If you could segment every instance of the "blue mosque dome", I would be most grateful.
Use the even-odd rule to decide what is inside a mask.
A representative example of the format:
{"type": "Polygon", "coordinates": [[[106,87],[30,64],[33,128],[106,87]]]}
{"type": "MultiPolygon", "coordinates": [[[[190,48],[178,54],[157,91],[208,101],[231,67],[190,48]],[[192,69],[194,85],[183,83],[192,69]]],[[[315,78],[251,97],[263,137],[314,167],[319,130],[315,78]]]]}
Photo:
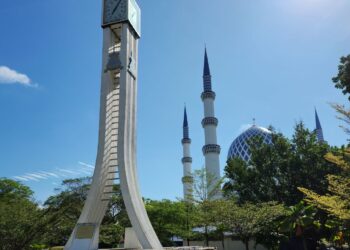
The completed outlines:
{"type": "Polygon", "coordinates": [[[269,130],[265,128],[254,125],[252,125],[252,126],[239,135],[232,143],[229,149],[227,158],[229,159],[232,158],[237,157],[247,162],[249,161],[251,156],[250,153],[248,141],[254,137],[259,136],[263,138],[264,143],[269,144],[273,143],[272,142],[272,132],[269,130]]]}

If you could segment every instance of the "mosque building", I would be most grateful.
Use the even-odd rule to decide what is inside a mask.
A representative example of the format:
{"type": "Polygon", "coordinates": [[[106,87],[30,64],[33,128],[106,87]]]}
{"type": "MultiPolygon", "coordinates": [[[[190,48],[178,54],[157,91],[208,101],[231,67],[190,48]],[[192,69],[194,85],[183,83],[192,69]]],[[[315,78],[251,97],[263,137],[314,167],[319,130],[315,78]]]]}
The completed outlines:
{"type": "MultiPolygon", "coordinates": [[[[227,159],[235,158],[239,158],[247,162],[250,160],[251,154],[249,148],[249,142],[252,138],[257,136],[261,137],[264,143],[268,144],[272,144],[272,132],[266,128],[257,126],[256,127],[255,122],[252,126],[240,134],[232,143],[228,151],[227,159]]],[[[323,132],[319,118],[315,108],[315,117],[316,127],[315,131],[317,139],[319,143],[324,143],[325,141],[323,136],[323,132]]]]}
{"type": "Polygon", "coordinates": [[[247,162],[250,160],[251,155],[248,142],[253,138],[257,136],[261,137],[262,138],[264,143],[269,144],[273,143],[272,142],[272,132],[266,128],[257,126],[254,123],[252,126],[240,134],[232,143],[228,151],[227,159],[235,158],[239,158],[247,162]]]}
{"type": "MultiPolygon", "coordinates": [[[[204,117],[201,122],[204,130],[205,144],[202,149],[205,160],[205,167],[207,176],[211,176],[216,180],[220,180],[220,164],[219,159],[221,148],[217,141],[217,136],[216,129],[218,125],[218,120],[215,116],[214,102],[216,97],[216,95],[212,88],[212,84],[208,56],[205,48],[203,76],[203,90],[201,97],[204,107],[204,117]]],[[[251,153],[249,147],[249,141],[254,137],[258,136],[262,138],[264,143],[268,144],[272,144],[272,131],[263,127],[257,126],[254,120],[254,124],[244,131],[234,139],[228,150],[227,159],[237,157],[249,163],[251,157],[251,153]]],[[[191,140],[189,136],[189,126],[186,109],[186,106],[184,110],[183,129],[183,137],[181,141],[183,146],[183,156],[182,160],[183,168],[183,179],[182,177],[184,200],[189,201],[193,191],[192,164],[192,159],[190,151],[191,140]]],[[[315,132],[319,143],[325,143],[323,132],[316,108],[315,108],[315,119],[316,127],[315,132]]],[[[217,193],[213,199],[217,199],[221,198],[221,194],[217,193]]]]}

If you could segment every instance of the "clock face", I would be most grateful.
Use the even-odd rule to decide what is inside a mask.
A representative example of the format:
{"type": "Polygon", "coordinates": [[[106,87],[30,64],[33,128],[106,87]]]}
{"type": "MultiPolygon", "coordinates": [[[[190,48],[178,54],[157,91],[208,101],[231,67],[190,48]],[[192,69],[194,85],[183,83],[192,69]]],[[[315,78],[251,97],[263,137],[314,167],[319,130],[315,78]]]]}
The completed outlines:
{"type": "Polygon", "coordinates": [[[129,11],[129,20],[131,24],[135,27],[136,27],[137,23],[137,11],[134,5],[132,4],[130,4],[129,11]]]}
{"type": "Polygon", "coordinates": [[[139,37],[140,35],[140,11],[139,7],[136,2],[135,0],[129,0],[129,3],[128,18],[131,25],[134,29],[138,35],[139,37]]]}
{"type": "Polygon", "coordinates": [[[103,26],[107,26],[115,23],[128,21],[137,34],[138,37],[140,37],[140,16],[141,14],[140,9],[135,0],[104,0],[103,26]]]}
{"type": "Polygon", "coordinates": [[[127,0],[104,0],[104,24],[108,24],[114,22],[122,21],[127,19],[127,9],[128,11],[127,4],[127,0]]]}

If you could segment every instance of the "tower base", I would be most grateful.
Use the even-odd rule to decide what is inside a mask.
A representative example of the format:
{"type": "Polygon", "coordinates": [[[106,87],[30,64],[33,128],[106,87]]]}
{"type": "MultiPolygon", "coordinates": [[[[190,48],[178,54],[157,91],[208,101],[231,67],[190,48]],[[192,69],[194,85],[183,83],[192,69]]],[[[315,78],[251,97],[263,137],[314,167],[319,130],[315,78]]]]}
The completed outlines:
{"type": "Polygon", "coordinates": [[[97,224],[87,223],[79,223],[81,224],[77,224],[73,232],[74,238],[73,236],[70,243],[69,241],[64,249],[65,250],[98,250],[99,236],[99,227],[97,224]]]}
{"type": "Polygon", "coordinates": [[[131,227],[129,228],[125,228],[125,235],[124,248],[127,249],[142,249],[142,247],[139,241],[133,228],[131,227]]]}

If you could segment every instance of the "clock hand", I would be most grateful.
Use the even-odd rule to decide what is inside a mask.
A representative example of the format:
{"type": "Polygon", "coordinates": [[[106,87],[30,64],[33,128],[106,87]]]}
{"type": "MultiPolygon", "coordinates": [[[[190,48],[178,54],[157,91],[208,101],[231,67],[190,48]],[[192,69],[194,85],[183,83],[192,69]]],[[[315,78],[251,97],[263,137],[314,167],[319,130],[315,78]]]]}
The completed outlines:
{"type": "Polygon", "coordinates": [[[119,1],[115,7],[112,12],[112,16],[113,15],[115,11],[116,11],[120,4],[122,0],[119,0],[119,1]]]}

